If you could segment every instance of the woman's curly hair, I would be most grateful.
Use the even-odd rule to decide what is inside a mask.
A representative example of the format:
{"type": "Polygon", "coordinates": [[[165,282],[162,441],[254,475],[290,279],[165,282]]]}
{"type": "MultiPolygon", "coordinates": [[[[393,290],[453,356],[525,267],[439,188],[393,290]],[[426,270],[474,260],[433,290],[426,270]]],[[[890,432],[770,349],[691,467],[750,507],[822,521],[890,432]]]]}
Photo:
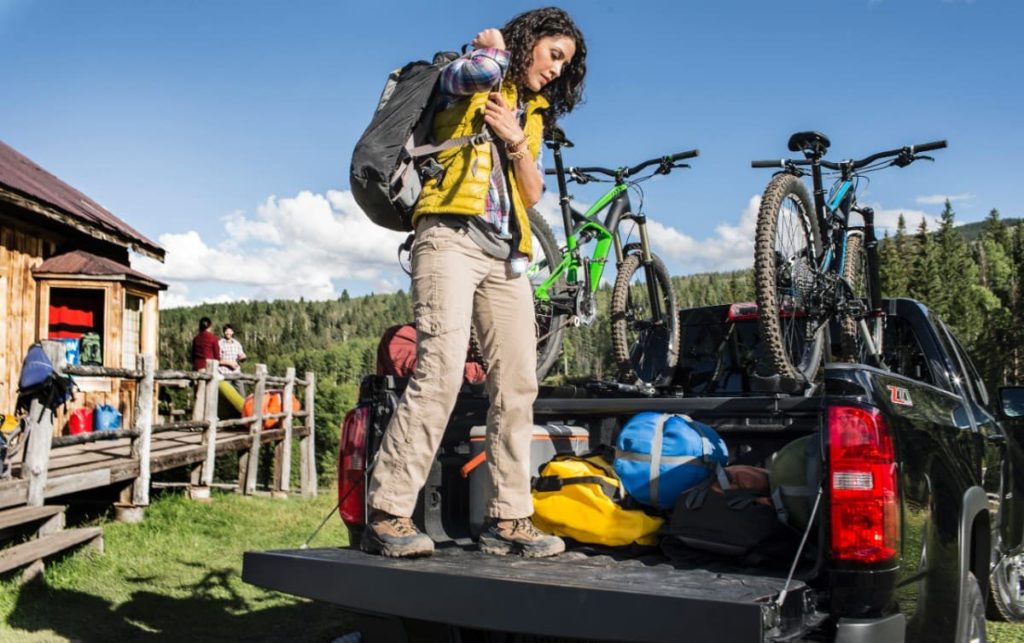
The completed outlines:
{"type": "Polygon", "coordinates": [[[533,48],[537,41],[546,36],[567,36],[575,42],[576,51],[570,62],[564,66],[559,76],[540,91],[552,105],[545,115],[545,126],[553,125],[557,118],[573,110],[583,99],[583,82],[586,71],[586,46],[582,33],[567,13],[558,7],[548,7],[525,12],[513,18],[500,30],[510,53],[510,66],[507,77],[521,87],[533,60],[533,48]]]}

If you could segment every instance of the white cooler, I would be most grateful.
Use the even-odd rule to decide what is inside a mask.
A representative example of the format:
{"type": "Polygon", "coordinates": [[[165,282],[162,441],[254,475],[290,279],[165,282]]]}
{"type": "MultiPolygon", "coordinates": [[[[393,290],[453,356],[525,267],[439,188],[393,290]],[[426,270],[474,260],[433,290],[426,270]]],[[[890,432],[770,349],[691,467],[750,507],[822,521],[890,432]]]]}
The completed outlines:
{"type": "MultiPolygon", "coordinates": [[[[589,451],[589,432],[584,428],[575,426],[547,424],[534,426],[530,452],[530,477],[538,477],[540,468],[556,455],[570,453],[581,455],[589,451]]],[[[475,536],[481,532],[484,524],[486,506],[489,499],[489,490],[492,485],[490,473],[485,461],[482,461],[469,472],[470,498],[469,512],[471,533],[475,536]]],[[[485,449],[486,426],[476,426],[470,430],[470,463],[481,456],[485,449]]]]}

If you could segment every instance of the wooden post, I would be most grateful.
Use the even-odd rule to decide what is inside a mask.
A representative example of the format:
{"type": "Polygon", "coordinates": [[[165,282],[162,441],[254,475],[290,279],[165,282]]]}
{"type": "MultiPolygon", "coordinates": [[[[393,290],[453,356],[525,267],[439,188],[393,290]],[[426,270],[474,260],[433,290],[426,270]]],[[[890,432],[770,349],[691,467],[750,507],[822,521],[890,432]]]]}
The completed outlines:
{"type": "Polygon", "coordinates": [[[261,444],[260,435],[263,428],[263,399],[265,395],[267,368],[266,364],[257,364],[255,372],[257,379],[254,392],[254,398],[253,411],[254,419],[250,429],[252,439],[249,451],[244,457],[245,465],[245,479],[243,493],[248,494],[254,494],[256,487],[260,448],[261,444]]]}
{"type": "MultiPolygon", "coordinates": [[[[48,470],[54,427],[54,410],[45,406],[37,399],[32,399],[26,422],[26,436],[27,442],[21,470],[21,477],[28,480],[27,499],[27,506],[43,506],[45,499],[45,489],[48,476],[48,470]]],[[[63,343],[52,341],[42,341],[44,351],[58,373],[61,373],[65,363],[65,349],[63,343]]]]}
{"type": "Polygon", "coordinates": [[[317,494],[317,482],[315,452],[315,418],[314,414],[315,400],[315,373],[308,370],[305,374],[306,386],[304,404],[306,415],[303,421],[308,433],[300,440],[300,488],[303,498],[314,498],[317,494]]]}
{"type": "Polygon", "coordinates": [[[291,453],[293,418],[293,407],[295,370],[294,366],[286,369],[286,383],[282,395],[282,411],[287,415],[282,419],[283,439],[278,444],[275,451],[274,467],[276,486],[275,490],[286,495],[290,490],[291,453]]]}
{"type": "Polygon", "coordinates": [[[207,360],[206,370],[211,379],[207,380],[205,402],[205,421],[209,424],[204,432],[203,443],[206,449],[206,457],[203,463],[198,494],[193,491],[193,497],[199,499],[208,498],[210,486],[213,480],[216,452],[217,426],[218,419],[217,412],[219,389],[219,383],[222,378],[220,373],[218,360],[207,360]]]}
{"type": "MultiPolygon", "coordinates": [[[[206,400],[207,380],[200,379],[195,381],[195,397],[192,416],[192,421],[204,421],[206,414],[206,400]]],[[[190,495],[194,498],[198,498],[196,490],[201,483],[202,463],[193,466],[190,471],[190,495]]]]}
{"type": "MultiPolygon", "coordinates": [[[[148,506],[151,471],[151,445],[154,410],[154,372],[155,360],[153,354],[142,354],[137,357],[137,368],[144,374],[137,386],[135,421],[135,428],[140,435],[132,441],[132,457],[137,458],[139,463],[139,474],[133,484],[132,497],[132,506],[139,508],[148,506]]],[[[139,521],[142,517],[141,512],[137,512],[139,521]]]]}
{"type": "Polygon", "coordinates": [[[138,461],[139,473],[135,480],[122,491],[119,502],[115,503],[115,519],[120,522],[137,523],[144,519],[144,509],[149,503],[150,468],[154,389],[154,358],[150,353],[137,356],[137,369],[144,374],[136,384],[136,402],[134,414],[134,428],[140,434],[131,440],[130,457],[138,461]]]}

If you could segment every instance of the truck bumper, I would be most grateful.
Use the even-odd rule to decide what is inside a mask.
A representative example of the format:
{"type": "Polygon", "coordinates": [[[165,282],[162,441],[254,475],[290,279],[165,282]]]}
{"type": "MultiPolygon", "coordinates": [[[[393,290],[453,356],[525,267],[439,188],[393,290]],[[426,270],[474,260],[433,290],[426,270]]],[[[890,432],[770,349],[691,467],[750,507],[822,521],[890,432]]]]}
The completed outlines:
{"type": "Polygon", "coordinates": [[[852,619],[844,618],[839,620],[836,634],[835,643],[901,643],[905,640],[906,620],[904,614],[897,614],[877,619],[852,619]]]}

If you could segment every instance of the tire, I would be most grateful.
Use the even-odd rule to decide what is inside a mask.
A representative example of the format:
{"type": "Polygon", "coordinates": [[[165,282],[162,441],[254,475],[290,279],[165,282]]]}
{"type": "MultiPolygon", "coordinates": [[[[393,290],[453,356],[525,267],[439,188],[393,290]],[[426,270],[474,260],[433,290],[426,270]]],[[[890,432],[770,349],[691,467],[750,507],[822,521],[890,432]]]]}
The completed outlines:
{"type": "Polygon", "coordinates": [[[818,277],[815,259],[820,251],[820,239],[815,212],[805,187],[798,177],[788,174],[778,174],[770,181],[762,197],[756,228],[754,274],[761,338],[765,345],[770,374],[780,376],[783,389],[794,391],[802,389],[813,382],[819,367],[824,339],[822,325],[815,315],[812,301],[818,277]]]}
{"type": "Polygon", "coordinates": [[[992,568],[990,575],[988,608],[987,613],[990,619],[1012,622],[1019,622],[1024,621],[1024,554],[1019,553],[1014,556],[1006,556],[996,553],[998,558],[992,568]]]}
{"type": "Polygon", "coordinates": [[[985,610],[985,602],[978,581],[973,572],[967,572],[966,587],[965,595],[960,598],[964,603],[963,613],[965,617],[963,621],[957,624],[957,643],[983,643],[987,640],[985,610]]]}
{"type": "MultiPolygon", "coordinates": [[[[850,296],[868,301],[868,291],[866,273],[866,258],[863,233],[859,231],[853,231],[848,234],[846,248],[846,255],[842,273],[842,278],[851,288],[850,296]]],[[[863,342],[861,337],[859,320],[853,315],[843,314],[839,321],[841,359],[852,362],[863,362],[865,358],[863,342]]]]}
{"type": "Polygon", "coordinates": [[[646,271],[639,254],[629,254],[620,266],[613,290],[611,304],[613,354],[622,380],[629,383],[639,381],[656,384],[671,380],[678,356],[679,342],[679,327],[675,296],[672,290],[670,276],[663,262],[656,255],[652,255],[651,269],[661,312],[660,318],[652,319],[646,271]]]}
{"type": "MultiPolygon", "coordinates": [[[[553,310],[551,304],[534,299],[537,346],[537,380],[541,382],[557,361],[562,346],[566,313],[553,310]]],[[[533,289],[551,275],[551,270],[561,262],[562,255],[550,227],[537,210],[530,208],[527,213],[531,231],[533,252],[532,262],[528,273],[533,289]]],[[[564,289],[564,281],[560,278],[548,292],[553,296],[560,294],[564,289]]]]}

